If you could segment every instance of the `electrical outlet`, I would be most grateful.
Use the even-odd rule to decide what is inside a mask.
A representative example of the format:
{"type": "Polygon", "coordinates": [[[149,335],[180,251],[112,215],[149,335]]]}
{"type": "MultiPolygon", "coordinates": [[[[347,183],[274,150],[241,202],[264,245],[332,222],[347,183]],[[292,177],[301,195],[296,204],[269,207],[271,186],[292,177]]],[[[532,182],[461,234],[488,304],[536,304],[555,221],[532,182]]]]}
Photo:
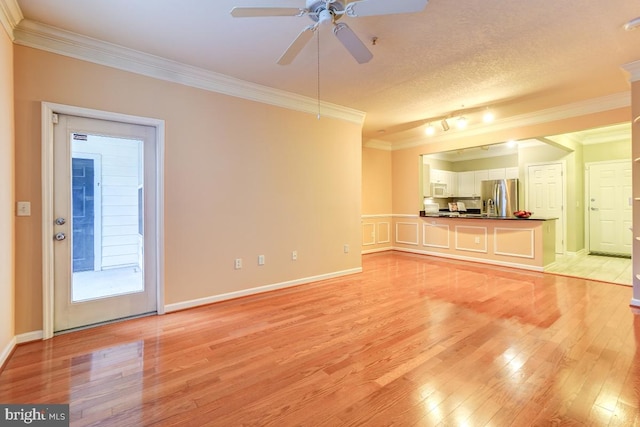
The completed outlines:
{"type": "Polygon", "coordinates": [[[235,258],[235,269],[241,269],[242,267],[242,260],[241,258],[237,258],[236,260],[235,258]]]}
{"type": "Polygon", "coordinates": [[[16,210],[17,216],[30,216],[31,214],[31,206],[30,202],[26,201],[18,201],[17,204],[17,208],[16,210]]]}
{"type": "Polygon", "coordinates": [[[293,250],[295,251],[292,251],[291,259],[295,261],[296,260],[298,259],[298,255],[297,251],[293,250]]]}
{"type": "Polygon", "coordinates": [[[349,245],[347,244],[345,244],[343,248],[343,250],[345,254],[348,253],[349,253],[349,245]]]}
{"type": "Polygon", "coordinates": [[[258,265],[261,266],[265,264],[265,256],[263,255],[259,255],[258,258],[258,265]]]}

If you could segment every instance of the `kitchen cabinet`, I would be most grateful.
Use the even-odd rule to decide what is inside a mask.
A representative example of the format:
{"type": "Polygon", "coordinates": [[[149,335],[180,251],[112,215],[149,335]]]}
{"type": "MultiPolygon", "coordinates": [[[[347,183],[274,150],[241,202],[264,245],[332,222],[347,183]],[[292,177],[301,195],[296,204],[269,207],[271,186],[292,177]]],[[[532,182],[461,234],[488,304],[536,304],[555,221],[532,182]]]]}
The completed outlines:
{"type": "Polygon", "coordinates": [[[475,196],[479,197],[481,194],[481,182],[489,179],[489,174],[488,170],[477,170],[479,171],[474,171],[474,191],[473,196],[475,196]]]}
{"type": "Polygon", "coordinates": [[[497,169],[492,169],[488,170],[488,179],[491,180],[501,179],[505,179],[505,168],[495,168],[497,169]]]}
{"type": "Polygon", "coordinates": [[[444,170],[432,169],[430,173],[430,183],[445,184],[447,189],[444,197],[451,197],[456,195],[457,185],[457,174],[454,172],[444,170]]]}
{"type": "Polygon", "coordinates": [[[474,171],[469,171],[467,172],[461,172],[457,173],[457,197],[472,197],[475,190],[475,175],[474,171]]]}
{"type": "Polygon", "coordinates": [[[508,179],[518,179],[519,177],[519,168],[517,167],[508,167],[510,168],[505,168],[505,178],[508,179]]]}

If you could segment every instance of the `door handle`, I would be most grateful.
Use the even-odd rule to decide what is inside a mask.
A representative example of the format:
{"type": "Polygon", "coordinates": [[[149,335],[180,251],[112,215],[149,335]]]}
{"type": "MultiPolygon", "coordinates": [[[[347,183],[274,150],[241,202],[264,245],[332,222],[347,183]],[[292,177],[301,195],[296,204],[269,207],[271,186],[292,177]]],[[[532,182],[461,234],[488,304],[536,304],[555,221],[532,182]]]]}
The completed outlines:
{"type": "Polygon", "coordinates": [[[599,211],[599,208],[590,207],[592,208],[589,208],[593,211],[599,211]]]}
{"type": "Polygon", "coordinates": [[[57,219],[56,217],[55,224],[58,225],[64,225],[66,223],[66,219],[62,217],[58,217],[57,219]]]}
{"type": "Polygon", "coordinates": [[[55,233],[54,239],[57,241],[62,241],[66,239],[66,235],[64,233],[60,232],[56,234],[55,233]]]}

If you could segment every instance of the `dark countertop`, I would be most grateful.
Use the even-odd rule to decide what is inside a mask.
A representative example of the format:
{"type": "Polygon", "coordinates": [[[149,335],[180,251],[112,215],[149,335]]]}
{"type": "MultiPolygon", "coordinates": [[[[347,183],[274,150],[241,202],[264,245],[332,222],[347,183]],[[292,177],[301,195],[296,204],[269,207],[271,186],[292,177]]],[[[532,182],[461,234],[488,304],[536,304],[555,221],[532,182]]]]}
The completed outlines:
{"type": "Polygon", "coordinates": [[[425,213],[424,211],[420,211],[420,216],[428,218],[446,218],[469,219],[496,220],[517,220],[521,221],[526,220],[533,220],[540,221],[557,220],[558,218],[554,217],[550,217],[532,216],[528,218],[519,218],[514,216],[508,217],[503,217],[489,216],[481,214],[469,214],[448,212],[432,213],[425,213]]]}

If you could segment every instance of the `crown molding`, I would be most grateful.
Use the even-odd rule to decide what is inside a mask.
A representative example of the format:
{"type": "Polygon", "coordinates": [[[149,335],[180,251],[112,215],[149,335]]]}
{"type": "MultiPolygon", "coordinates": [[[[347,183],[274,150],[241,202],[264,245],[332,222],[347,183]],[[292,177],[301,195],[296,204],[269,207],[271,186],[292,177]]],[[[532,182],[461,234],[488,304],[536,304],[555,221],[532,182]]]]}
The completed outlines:
{"type": "Polygon", "coordinates": [[[635,82],[640,80],[640,60],[626,64],[621,67],[630,74],[630,79],[629,77],[630,82],[635,82]]]}
{"type": "Polygon", "coordinates": [[[492,125],[482,125],[463,131],[457,131],[430,137],[423,137],[392,145],[394,151],[423,146],[429,143],[454,141],[464,137],[471,137],[515,128],[540,124],[577,117],[631,106],[631,92],[623,92],[614,94],[579,102],[559,106],[530,113],[514,116],[497,121],[492,125]]]}
{"type": "Polygon", "coordinates": [[[102,41],[32,21],[24,19],[13,30],[15,44],[38,49],[81,60],[200,89],[316,115],[320,112],[320,116],[338,119],[362,125],[364,121],[365,113],[354,109],[322,101],[318,107],[318,100],[252,83],[181,63],[102,41]]]}
{"type": "Polygon", "coordinates": [[[11,40],[15,40],[14,30],[17,25],[23,20],[23,16],[20,8],[17,3],[17,0],[0,0],[0,22],[4,28],[11,40]]]}
{"type": "Polygon", "coordinates": [[[363,144],[364,149],[365,148],[369,148],[387,151],[391,151],[393,150],[392,143],[391,143],[387,141],[383,141],[374,139],[371,139],[367,141],[363,144]]]}

